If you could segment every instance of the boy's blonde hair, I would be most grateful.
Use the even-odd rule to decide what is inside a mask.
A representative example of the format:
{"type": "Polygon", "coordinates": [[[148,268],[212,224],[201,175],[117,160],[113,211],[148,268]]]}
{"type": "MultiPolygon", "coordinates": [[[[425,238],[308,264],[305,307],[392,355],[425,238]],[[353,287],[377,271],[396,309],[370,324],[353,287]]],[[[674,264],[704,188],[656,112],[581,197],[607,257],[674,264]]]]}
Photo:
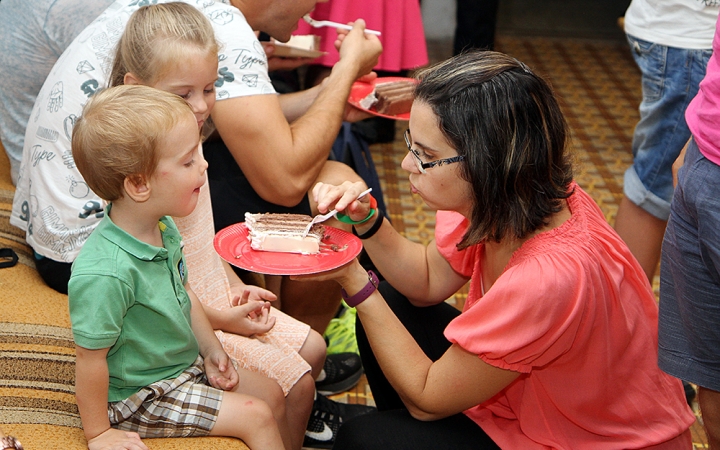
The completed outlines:
{"type": "Polygon", "coordinates": [[[142,85],[123,85],[105,89],[96,93],[85,106],[81,117],[74,126],[72,137],[72,151],[76,166],[91,189],[104,200],[113,201],[124,196],[123,184],[126,177],[142,176],[149,177],[154,173],[158,161],[157,148],[170,131],[183,120],[195,122],[191,107],[179,96],[142,85]]]}
{"type": "Polygon", "coordinates": [[[189,44],[199,51],[217,55],[219,50],[212,26],[207,18],[197,9],[189,4],[178,2],[142,6],[132,14],[117,45],[112,69],[109,80],[109,86],[122,85],[125,74],[131,72],[144,84],[151,85],[165,76],[184,60],[189,44]]]}

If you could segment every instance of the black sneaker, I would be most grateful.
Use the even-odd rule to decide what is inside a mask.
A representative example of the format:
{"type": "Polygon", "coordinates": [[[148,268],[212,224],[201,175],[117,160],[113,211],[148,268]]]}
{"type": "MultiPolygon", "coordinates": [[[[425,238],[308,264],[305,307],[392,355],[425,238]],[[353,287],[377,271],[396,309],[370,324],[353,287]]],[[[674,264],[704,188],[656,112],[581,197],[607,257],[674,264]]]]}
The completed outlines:
{"type": "Polygon", "coordinates": [[[361,360],[358,354],[354,353],[340,353],[336,354],[328,354],[324,363],[323,369],[315,382],[317,390],[324,395],[330,395],[346,391],[357,384],[363,372],[361,360]]]}
{"type": "Polygon", "coordinates": [[[332,448],[338,431],[342,423],[353,418],[376,410],[375,407],[363,405],[339,403],[331,400],[317,392],[313,408],[306,430],[303,447],[313,448],[328,449],[332,448]]]}

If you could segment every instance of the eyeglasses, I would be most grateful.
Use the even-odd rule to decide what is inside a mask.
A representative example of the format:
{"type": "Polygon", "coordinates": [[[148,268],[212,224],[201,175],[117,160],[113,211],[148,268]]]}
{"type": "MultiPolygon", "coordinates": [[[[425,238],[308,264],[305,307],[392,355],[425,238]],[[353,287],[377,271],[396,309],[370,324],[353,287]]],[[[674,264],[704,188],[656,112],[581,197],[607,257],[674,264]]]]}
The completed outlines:
{"type": "Polygon", "coordinates": [[[408,128],[404,133],[404,137],[408,150],[412,155],[416,166],[421,173],[427,173],[426,170],[433,167],[464,161],[465,157],[461,155],[443,159],[436,160],[424,163],[420,157],[419,152],[411,147],[411,142],[410,131],[408,128]]]}

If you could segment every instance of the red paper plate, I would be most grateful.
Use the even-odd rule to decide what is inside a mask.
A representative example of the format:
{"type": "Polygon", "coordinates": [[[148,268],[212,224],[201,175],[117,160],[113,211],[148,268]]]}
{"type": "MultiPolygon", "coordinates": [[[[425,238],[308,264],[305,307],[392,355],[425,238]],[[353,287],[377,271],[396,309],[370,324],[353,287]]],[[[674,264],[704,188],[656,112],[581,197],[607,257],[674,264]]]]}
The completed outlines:
{"type": "Polygon", "coordinates": [[[373,82],[369,83],[357,81],[352,85],[348,101],[352,105],[357,108],[377,116],[398,120],[409,120],[410,116],[410,113],[406,113],[395,115],[388,115],[379,113],[373,109],[368,109],[364,108],[360,105],[360,101],[370,94],[374,90],[375,85],[388,82],[403,81],[409,81],[416,82],[418,81],[412,78],[394,77],[384,77],[382,78],[376,78],[373,82]]]}
{"type": "Polygon", "coordinates": [[[306,255],[300,254],[257,251],[252,249],[248,237],[248,230],[244,222],[232,225],[219,231],[214,238],[214,246],[219,255],[228,263],[249,271],[271,275],[298,275],[318,273],[334,269],[348,263],[358,255],[362,248],[362,243],[356,236],[336,228],[325,226],[326,235],[322,242],[324,245],[319,254],[306,255]],[[343,250],[335,251],[329,247],[335,244],[343,250]]]}

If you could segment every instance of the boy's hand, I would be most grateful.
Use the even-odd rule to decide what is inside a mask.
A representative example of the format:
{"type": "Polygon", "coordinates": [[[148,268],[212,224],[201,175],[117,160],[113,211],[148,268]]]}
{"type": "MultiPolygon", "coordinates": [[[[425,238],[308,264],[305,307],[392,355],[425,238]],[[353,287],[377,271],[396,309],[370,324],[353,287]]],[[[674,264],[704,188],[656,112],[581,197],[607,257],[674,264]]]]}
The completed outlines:
{"type": "Polygon", "coordinates": [[[204,356],[204,366],[206,375],[208,380],[213,387],[223,390],[231,390],[238,384],[239,377],[228,355],[222,350],[218,350],[204,356]]]}
{"type": "Polygon", "coordinates": [[[88,441],[88,446],[89,450],[148,450],[148,448],[141,440],[137,433],[118,430],[110,427],[109,429],[88,441]]]}

